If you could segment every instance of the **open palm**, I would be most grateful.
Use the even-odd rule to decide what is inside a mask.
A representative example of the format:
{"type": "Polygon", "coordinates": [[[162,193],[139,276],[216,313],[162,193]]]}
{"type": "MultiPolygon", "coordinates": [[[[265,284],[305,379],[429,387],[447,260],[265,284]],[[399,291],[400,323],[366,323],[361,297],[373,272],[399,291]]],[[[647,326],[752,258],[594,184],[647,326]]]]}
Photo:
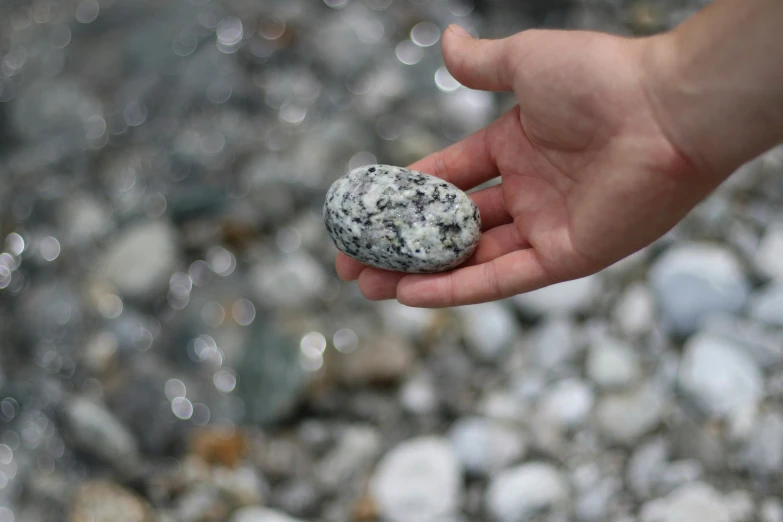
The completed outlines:
{"type": "Polygon", "coordinates": [[[493,91],[513,90],[518,103],[494,123],[463,140],[410,166],[442,178],[466,190],[500,175],[502,183],[471,194],[481,213],[484,229],[478,249],[466,265],[446,273],[430,275],[411,275],[370,268],[340,253],[336,261],[337,273],[345,280],[358,279],[361,292],[369,299],[396,299],[409,306],[442,307],[496,300],[593,273],[646,246],[667,231],[712,189],[666,135],[645,75],[646,42],[587,32],[527,31],[503,40],[475,40],[453,28],[444,33],[443,50],[446,64],[453,76],[467,87],[493,91]]]}

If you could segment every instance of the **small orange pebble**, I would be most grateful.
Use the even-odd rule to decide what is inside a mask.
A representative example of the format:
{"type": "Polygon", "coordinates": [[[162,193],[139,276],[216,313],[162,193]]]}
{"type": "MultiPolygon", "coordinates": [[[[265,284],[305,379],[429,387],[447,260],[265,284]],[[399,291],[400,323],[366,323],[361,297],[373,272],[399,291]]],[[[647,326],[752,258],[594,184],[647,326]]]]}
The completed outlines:
{"type": "Polygon", "coordinates": [[[219,464],[233,468],[242,460],[247,452],[247,440],[244,432],[235,428],[227,427],[211,427],[207,428],[201,428],[194,432],[190,440],[190,451],[209,464],[219,464]]]}

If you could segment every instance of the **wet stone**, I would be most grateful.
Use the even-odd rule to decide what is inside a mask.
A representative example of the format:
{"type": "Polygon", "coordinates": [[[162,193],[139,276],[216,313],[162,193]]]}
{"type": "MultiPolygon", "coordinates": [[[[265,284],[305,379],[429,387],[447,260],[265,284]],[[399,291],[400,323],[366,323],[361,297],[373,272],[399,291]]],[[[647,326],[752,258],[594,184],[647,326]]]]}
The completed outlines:
{"type": "Polygon", "coordinates": [[[466,261],[477,247],[481,229],[481,219],[477,207],[466,194],[453,185],[433,176],[398,167],[382,165],[372,165],[354,169],[334,183],[327,193],[324,214],[326,228],[338,249],[365,264],[385,269],[410,273],[432,273],[452,269],[466,261]]]}

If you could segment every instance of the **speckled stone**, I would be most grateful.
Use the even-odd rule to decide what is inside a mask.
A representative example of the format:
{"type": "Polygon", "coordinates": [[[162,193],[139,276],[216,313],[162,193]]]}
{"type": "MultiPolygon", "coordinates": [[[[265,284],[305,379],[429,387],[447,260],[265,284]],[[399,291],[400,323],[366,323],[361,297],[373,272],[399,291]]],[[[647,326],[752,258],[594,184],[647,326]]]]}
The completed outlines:
{"type": "Polygon", "coordinates": [[[437,177],[398,167],[382,165],[370,165],[355,169],[336,181],[328,191],[324,208],[324,220],[328,231],[338,249],[365,264],[389,270],[411,273],[433,273],[452,269],[466,261],[477,247],[481,229],[481,221],[478,209],[465,192],[437,177]]]}

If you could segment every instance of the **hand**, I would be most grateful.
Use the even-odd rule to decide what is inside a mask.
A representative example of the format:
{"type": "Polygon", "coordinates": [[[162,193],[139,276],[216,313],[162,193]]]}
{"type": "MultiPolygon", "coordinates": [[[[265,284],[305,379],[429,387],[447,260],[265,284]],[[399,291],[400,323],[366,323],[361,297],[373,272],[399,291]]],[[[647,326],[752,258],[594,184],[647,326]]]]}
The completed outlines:
{"type": "Polygon", "coordinates": [[[665,134],[650,97],[646,56],[658,37],[634,40],[591,32],[551,31],[526,31],[502,40],[475,40],[454,25],[445,31],[442,43],[446,66],[458,81],[469,88],[498,91],[514,90],[518,104],[489,126],[463,140],[410,166],[410,168],[438,176],[466,190],[500,175],[503,183],[471,194],[481,213],[484,229],[477,251],[465,265],[444,274],[410,275],[367,267],[340,252],[335,267],[342,280],[358,280],[360,291],[370,300],[397,298],[403,304],[419,307],[441,307],[477,303],[503,298],[594,273],[635,252],[664,234],[721,181],[702,174],[665,134]]]}

